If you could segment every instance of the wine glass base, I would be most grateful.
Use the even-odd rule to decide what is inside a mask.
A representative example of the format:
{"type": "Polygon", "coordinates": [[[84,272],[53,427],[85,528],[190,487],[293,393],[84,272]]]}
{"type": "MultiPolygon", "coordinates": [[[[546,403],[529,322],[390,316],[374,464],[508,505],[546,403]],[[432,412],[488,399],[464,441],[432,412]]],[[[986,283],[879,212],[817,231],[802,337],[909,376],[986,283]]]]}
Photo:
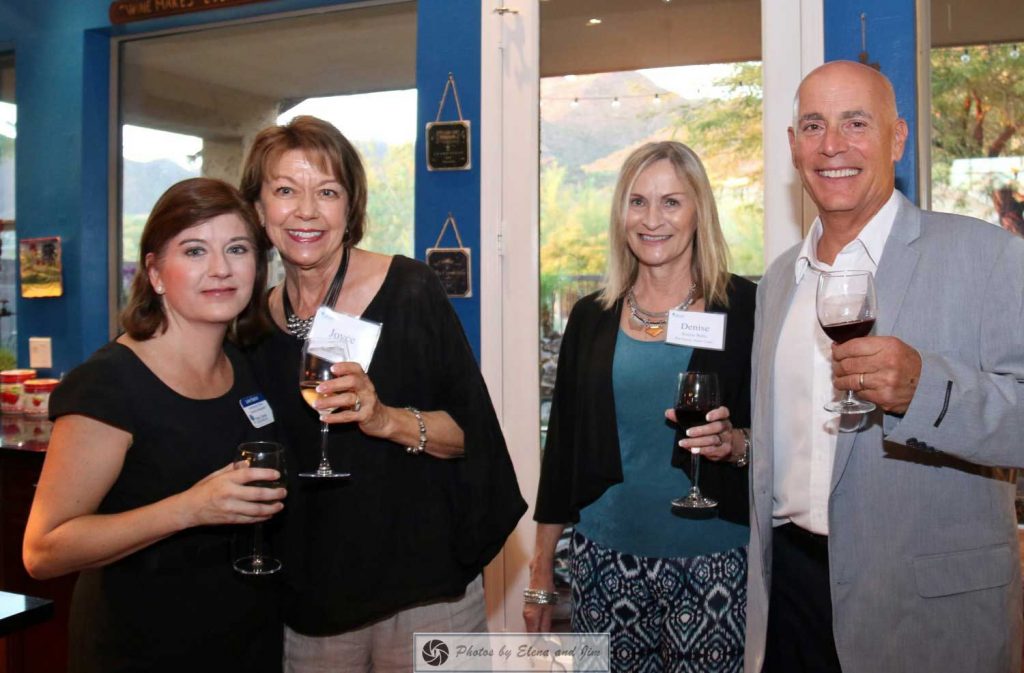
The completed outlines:
{"type": "Polygon", "coordinates": [[[684,497],[673,500],[671,504],[673,511],[700,510],[712,510],[716,508],[718,504],[716,500],[707,497],[699,494],[691,494],[684,497]]]}
{"type": "Polygon", "coordinates": [[[351,477],[351,473],[346,472],[328,471],[318,471],[299,473],[299,477],[311,479],[347,479],[351,477]]]}
{"type": "Polygon", "coordinates": [[[876,405],[868,401],[857,399],[850,400],[845,399],[831,402],[824,405],[825,410],[835,413],[842,414],[861,414],[870,412],[876,410],[876,405]]]}
{"type": "Polygon", "coordinates": [[[233,565],[234,569],[238,572],[245,575],[266,575],[273,574],[281,570],[282,565],[279,560],[267,557],[247,556],[236,560],[233,565]]]}

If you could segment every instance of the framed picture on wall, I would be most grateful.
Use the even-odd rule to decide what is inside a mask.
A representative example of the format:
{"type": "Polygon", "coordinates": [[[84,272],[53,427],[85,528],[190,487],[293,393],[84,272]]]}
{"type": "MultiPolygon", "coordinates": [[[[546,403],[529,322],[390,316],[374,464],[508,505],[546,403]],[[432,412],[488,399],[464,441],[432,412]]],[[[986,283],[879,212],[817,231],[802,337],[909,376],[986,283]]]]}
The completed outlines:
{"type": "Polygon", "coordinates": [[[45,237],[41,238],[24,239],[19,242],[19,253],[21,292],[23,298],[61,297],[63,292],[62,278],[61,237],[45,237]]]}

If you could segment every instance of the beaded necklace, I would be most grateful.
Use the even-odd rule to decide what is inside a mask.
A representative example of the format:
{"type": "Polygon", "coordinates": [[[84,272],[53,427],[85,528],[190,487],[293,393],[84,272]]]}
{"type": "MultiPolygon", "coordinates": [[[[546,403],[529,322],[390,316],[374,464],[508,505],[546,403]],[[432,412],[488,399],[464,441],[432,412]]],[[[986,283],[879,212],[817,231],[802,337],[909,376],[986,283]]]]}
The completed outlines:
{"type": "MultiPolygon", "coordinates": [[[[312,326],[316,314],[304,319],[297,317],[294,312],[287,292],[287,280],[282,289],[283,305],[287,327],[290,333],[301,339],[306,339],[312,326]]],[[[349,261],[350,248],[346,246],[343,252],[343,257],[323,302],[322,306],[333,307],[337,300],[346,275],[349,261]]]]}

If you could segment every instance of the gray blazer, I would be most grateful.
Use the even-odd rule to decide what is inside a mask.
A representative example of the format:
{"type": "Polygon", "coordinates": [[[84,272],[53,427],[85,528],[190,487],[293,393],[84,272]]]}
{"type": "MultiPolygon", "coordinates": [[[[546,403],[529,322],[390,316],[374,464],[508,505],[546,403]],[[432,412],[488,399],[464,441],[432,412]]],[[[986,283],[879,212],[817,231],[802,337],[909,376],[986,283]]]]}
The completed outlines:
{"type": "MultiPolygon", "coordinates": [[[[1024,467],[1024,241],[994,226],[971,218],[921,211],[903,197],[875,277],[880,308],[875,334],[894,335],[918,350],[924,363],[915,396],[904,418],[873,412],[859,432],[842,433],[838,438],[829,499],[829,553],[835,641],[844,673],[928,672],[1018,673],[1021,659],[1022,601],[1015,507],[1015,467],[1024,467]]],[[[758,288],[752,370],[753,432],[746,672],[757,673],[763,663],[771,566],[773,461],[773,415],[772,376],[778,338],[795,290],[793,270],[799,245],[773,263],[758,288]]]]}

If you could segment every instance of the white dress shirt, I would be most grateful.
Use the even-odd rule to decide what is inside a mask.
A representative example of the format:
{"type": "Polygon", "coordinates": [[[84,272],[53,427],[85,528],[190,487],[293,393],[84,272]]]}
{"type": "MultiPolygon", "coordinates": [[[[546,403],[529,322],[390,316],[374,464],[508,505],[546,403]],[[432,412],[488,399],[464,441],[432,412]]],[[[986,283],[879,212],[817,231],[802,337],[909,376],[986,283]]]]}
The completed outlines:
{"type": "Polygon", "coordinates": [[[844,417],[824,410],[824,404],[841,396],[832,386],[831,342],[819,325],[816,314],[816,292],[819,275],[824,272],[843,270],[863,270],[875,273],[898,210],[896,192],[864,227],[855,239],[844,247],[831,265],[821,262],[815,253],[823,231],[820,219],[816,219],[804,241],[794,269],[797,289],[782,328],[774,364],[773,382],[774,408],[773,427],[774,447],[773,519],[776,526],[791,522],[807,530],[824,535],[829,533],[828,510],[837,433],[841,430],[855,429],[862,419],[859,415],[844,417]]]}

